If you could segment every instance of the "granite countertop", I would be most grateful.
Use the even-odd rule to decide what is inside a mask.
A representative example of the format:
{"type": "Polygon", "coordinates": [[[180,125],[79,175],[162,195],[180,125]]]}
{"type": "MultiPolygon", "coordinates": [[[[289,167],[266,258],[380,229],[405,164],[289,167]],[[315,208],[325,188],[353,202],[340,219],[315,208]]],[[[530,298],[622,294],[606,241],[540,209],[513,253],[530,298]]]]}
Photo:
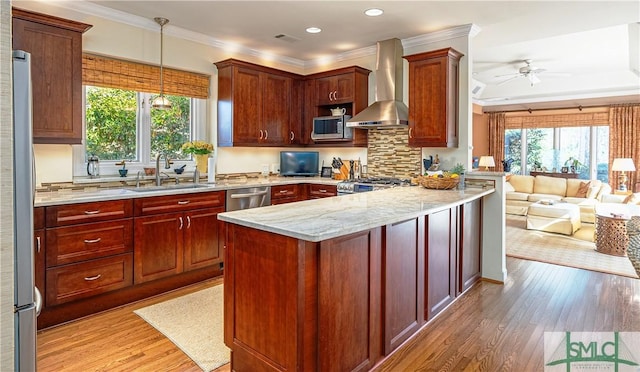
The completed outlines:
{"type": "Polygon", "coordinates": [[[469,188],[462,190],[431,190],[416,186],[411,187],[399,187],[371,192],[366,192],[334,197],[297,202],[295,209],[286,204],[222,213],[217,216],[220,220],[308,241],[316,242],[366,230],[436,212],[493,193],[496,189],[469,188]]]}
{"type": "Polygon", "coordinates": [[[113,200],[193,193],[224,190],[258,186],[271,186],[308,183],[334,185],[341,181],[328,178],[314,177],[263,177],[259,178],[244,178],[220,181],[213,183],[202,182],[196,185],[192,183],[182,183],[178,185],[168,184],[158,187],[154,185],[137,188],[133,187],[110,188],[88,187],[82,190],[37,191],[35,195],[34,206],[36,207],[113,200]]]}

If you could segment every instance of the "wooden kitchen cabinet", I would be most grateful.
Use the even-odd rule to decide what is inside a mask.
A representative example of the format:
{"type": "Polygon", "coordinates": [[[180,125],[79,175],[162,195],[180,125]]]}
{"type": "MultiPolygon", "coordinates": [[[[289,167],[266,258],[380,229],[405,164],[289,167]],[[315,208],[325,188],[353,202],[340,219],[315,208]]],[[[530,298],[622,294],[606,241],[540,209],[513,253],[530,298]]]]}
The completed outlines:
{"type": "Polygon", "coordinates": [[[308,199],[315,199],[327,197],[337,196],[337,185],[313,184],[308,184],[308,199]]]}
{"type": "Polygon", "coordinates": [[[46,15],[13,8],[13,38],[12,45],[13,49],[28,51],[31,55],[31,66],[33,97],[33,143],[72,144],[81,144],[82,134],[82,35],[91,25],[46,15]]]}
{"type": "Polygon", "coordinates": [[[179,274],[183,272],[213,265],[223,261],[223,253],[220,225],[216,215],[224,211],[224,191],[155,197],[135,199],[134,207],[135,212],[134,225],[135,238],[134,245],[134,283],[139,284],[179,274]]]}
{"type": "Polygon", "coordinates": [[[46,221],[46,248],[44,252],[46,263],[44,305],[48,308],[122,288],[132,285],[133,263],[132,249],[133,245],[132,224],[132,200],[117,200],[113,201],[84,203],[46,207],[44,220],[46,221]]]}
{"type": "Polygon", "coordinates": [[[41,293],[43,297],[46,295],[45,278],[46,267],[45,264],[46,243],[45,236],[45,207],[36,207],[34,211],[34,275],[35,285],[41,293]]]}
{"type": "Polygon", "coordinates": [[[312,130],[312,117],[330,116],[332,108],[340,107],[345,108],[347,115],[354,116],[368,106],[368,77],[371,71],[358,66],[352,66],[313,74],[305,76],[305,96],[304,100],[305,110],[303,130],[305,138],[304,142],[313,146],[367,146],[367,130],[353,128],[353,141],[329,141],[315,142],[310,138],[312,130]]]}
{"type": "Polygon", "coordinates": [[[457,217],[457,208],[452,208],[427,215],[425,221],[425,270],[426,274],[425,295],[424,319],[429,320],[453,302],[456,297],[457,246],[458,242],[457,235],[458,230],[457,217]]]}
{"type": "Polygon", "coordinates": [[[382,238],[383,244],[383,266],[384,271],[382,289],[383,293],[384,329],[383,349],[385,356],[389,354],[420,329],[424,322],[424,259],[424,217],[418,218],[384,226],[382,238]]]}
{"type": "Polygon", "coordinates": [[[280,146],[299,143],[301,132],[300,126],[301,114],[300,110],[301,102],[302,76],[287,72],[233,59],[229,59],[215,63],[218,69],[218,145],[223,146],[280,146]]]}
{"type": "Polygon", "coordinates": [[[305,199],[304,184],[291,184],[287,185],[280,185],[271,187],[271,204],[274,205],[300,201],[305,199]]]}
{"type": "Polygon", "coordinates": [[[482,199],[478,199],[460,206],[460,239],[458,259],[458,278],[457,295],[467,290],[481,278],[481,263],[482,221],[482,199]]]}
{"type": "Polygon", "coordinates": [[[403,57],[409,62],[409,146],[418,147],[458,147],[458,114],[459,62],[463,54],[451,48],[437,50],[403,57]]]}

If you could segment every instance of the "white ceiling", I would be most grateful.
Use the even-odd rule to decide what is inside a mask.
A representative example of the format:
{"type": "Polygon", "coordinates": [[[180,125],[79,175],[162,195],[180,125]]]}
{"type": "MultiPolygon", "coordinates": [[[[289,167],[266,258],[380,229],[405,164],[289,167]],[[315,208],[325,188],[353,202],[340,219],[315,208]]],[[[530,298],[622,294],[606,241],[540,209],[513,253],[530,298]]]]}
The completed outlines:
{"type": "Polygon", "coordinates": [[[499,108],[507,104],[531,107],[533,102],[560,101],[580,103],[582,98],[607,97],[609,101],[640,101],[640,1],[336,1],[142,1],[62,1],[60,5],[124,22],[137,19],[148,27],[159,27],[151,19],[158,16],[170,19],[165,32],[198,34],[215,45],[234,45],[244,51],[272,54],[283,62],[300,66],[312,65],[322,58],[346,54],[374,46],[376,41],[394,38],[405,39],[456,26],[475,23],[481,30],[472,42],[473,78],[487,85],[479,97],[479,103],[499,108]],[[548,70],[539,75],[541,82],[532,87],[527,78],[519,78],[500,84],[509,77],[495,77],[517,72],[524,59],[532,59],[535,67],[548,70]],[[381,8],[386,13],[374,18],[363,15],[364,10],[373,7],[381,8]],[[317,35],[304,32],[309,26],[321,27],[323,31],[317,35]],[[273,36],[283,33],[298,40],[284,41],[273,36]]]}

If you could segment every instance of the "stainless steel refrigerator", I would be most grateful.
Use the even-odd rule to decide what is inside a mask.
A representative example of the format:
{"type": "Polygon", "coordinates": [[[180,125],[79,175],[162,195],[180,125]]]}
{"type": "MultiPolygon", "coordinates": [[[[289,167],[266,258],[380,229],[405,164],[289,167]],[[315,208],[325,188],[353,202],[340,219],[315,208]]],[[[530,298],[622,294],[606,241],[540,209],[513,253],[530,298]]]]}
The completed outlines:
{"type": "Polygon", "coordinates": [[[13,102],[14,162],[13,166],[14,180],[14,247],[15,251],[14,284],[15,366],[15,371],[36,371],[36,318],[41,306],[42,300],[39,292],[34,283],[34,247],[33,214],[35,188],[32,137],[32,103],[30,53],[18,50],[13,52],[13,102]]]}

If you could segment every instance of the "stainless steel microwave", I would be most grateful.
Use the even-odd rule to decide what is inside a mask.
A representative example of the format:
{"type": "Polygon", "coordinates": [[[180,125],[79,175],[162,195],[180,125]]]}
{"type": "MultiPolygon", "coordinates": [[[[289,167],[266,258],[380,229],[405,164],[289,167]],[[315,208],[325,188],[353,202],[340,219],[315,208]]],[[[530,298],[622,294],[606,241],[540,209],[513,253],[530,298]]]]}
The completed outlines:
{"type": "Polygon", "coordinates": [[[324,141],[349,140],[353,138],[352,128],[346,126],[346,122],[352,117],[349,115],[341,115],[339,116],[326,116],[313,118],[313,124],[311,136],[311,139],[315,141],[324,141]]]}

